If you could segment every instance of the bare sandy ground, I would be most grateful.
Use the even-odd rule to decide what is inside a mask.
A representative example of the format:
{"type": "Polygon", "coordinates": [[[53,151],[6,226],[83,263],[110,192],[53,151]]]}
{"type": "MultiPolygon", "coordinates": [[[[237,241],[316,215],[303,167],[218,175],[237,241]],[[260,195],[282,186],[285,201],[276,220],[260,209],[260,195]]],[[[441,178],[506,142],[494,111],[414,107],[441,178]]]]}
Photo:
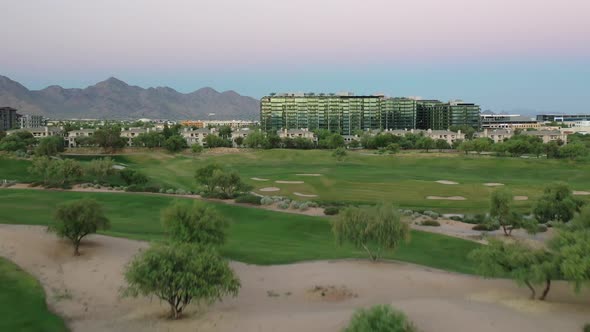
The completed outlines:
{"type": "Polygon", "coordinates": [[[590,195],[590,192],[588,191],[573,191],[573,195],[590,195]]]}
{"type": "Polygon", "coordinates": [[[249,179],[252,179],[250,180],[259,181],[269,181],[269,179],[261,178],[253,177],[249,179]]]}
{"type": "Polygon", "coordinates": [[[275,181],[275,183],[284,184],[302,184],[305,182],[303,181],[290,181],[279,180],[275,181]]]}
{"type": "Polygon", "coordinates": [[[280,191],[280,188],[276,187],[263,187],[265,188],[260,188],[259,191],[264,192],[273,192],[280,191]]]}
{"type": "Polygon", "coordinates": [[[529,199],[528,196],[514,196],[513,200],[514,199],[516,201],[524,201],[529,199]]]}
{"type": "Polygon", "coordinates": [[[456,200],[454,201],[461,200],[466,200],[466,198],[462,196],[451,196],[447,197],[439,196],[427,196],[426,199],[431,200],[456,200]]]}
{"type": "Polygon", "coordinates": [[[241,278],[242,288],[238,297],[226,299],[208,309],[193,306],[180,321],[166,320],[167,308],[156,300],[120,298],[119,291],[124,284],[122,276],[125,264],[140,250],[147,247],[147,243],[103,236],[90,236],[81,249],[82,256],[74,257],[70,246],[38,226],[0,225],[0,254],[12,260],[39,279],[45,288],[50,308],[65,318],[72,331],[323,331],[339,331],[344,327],[355,309],[376,304],[391,304],[407,313],[422,332],[473,332],[511,331],[526,332],[553,331],[579,331],[590,315],[589,292],[575,297],[565,283],[556,282],[547,303],[527,301],[528,290],[518,288],[508,280],[489,280],[400,263],[372,263],[365,261],[325,261],[273,266],[258,266],[232,262],[232,267],[241,278]]]}
{"type": "Polygon", "coordinates": [[[322,176],[322,174],[316,173],[306,173],[302,174],[296,174],[296,176],[302,176],[315,177],[322,176]]]}
{"type": "Polygon", "coordinates": [[[504,186],[504,184],[502,183],[484,183],[484,186],[492,187],[499,186],[504,186]]]}
{"type": "Polygon", "coordinates": [[[439,181],[435,181],[440,184],[450,185],[454,185],[459,184],[458,182],[446,180],[437,180],[439,181]]]}
{"type": "Polygon", "coordinates": [[[311,198],[316,197],[319,195],[309,194],[305,194],[297,192],[292,193],[297,196],[302,197],[311,198]]]}

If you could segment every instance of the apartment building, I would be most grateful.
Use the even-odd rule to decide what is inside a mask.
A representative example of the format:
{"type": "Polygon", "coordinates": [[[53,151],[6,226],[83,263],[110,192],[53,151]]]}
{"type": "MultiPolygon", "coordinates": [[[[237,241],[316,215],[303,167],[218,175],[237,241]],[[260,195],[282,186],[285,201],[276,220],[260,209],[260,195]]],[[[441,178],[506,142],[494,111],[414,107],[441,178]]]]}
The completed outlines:
{"type": "Polygon", "coordinates": [[[19,120],[20,126],[21,129],[28,128],[40,128],[46,126],[46,121],[44,117],[40,115],[39,115],[25,114],[27,115],[22,115],[19,120]]]}
{"type": "Polygon", "coordinates": [[[80,129],[78,130],[74,130],[70,131],[64,139],[67,146],[68,147],[73,148],[78,146],[78,144],[76,140],[78,138],[85,137],[89,137],[94,135],[95,129],[80,129]]]}
{"type": "Polygon", "coordinates": [[[17,110],[13,108],[9,107],[0,107],[0,131],[6,131],[18,127],[18,117],[17,110]]]}
{"type": "Polygon", "coordinates": [[[186,128],[181,132],[181,136],[186,140],[188,145],[191,146],[195,144],[198,144],[202,146],[206,146],[206,142],[205,140],[208,135],[218,135],[214,129],[203,128],[197,129],[190,129],[186,128]]]}

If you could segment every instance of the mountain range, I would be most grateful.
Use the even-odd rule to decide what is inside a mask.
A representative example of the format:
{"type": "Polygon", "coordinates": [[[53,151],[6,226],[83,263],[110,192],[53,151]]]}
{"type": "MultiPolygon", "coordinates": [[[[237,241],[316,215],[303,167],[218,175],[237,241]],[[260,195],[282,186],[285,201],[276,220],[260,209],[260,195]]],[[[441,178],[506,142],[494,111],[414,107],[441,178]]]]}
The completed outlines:
{"type": "Polygon", "coordinates": [[[209,87],[202,88],[190,93],[181,93],[169,87],[144,88],[133,86],[113,77],[83,89],[75,88],[67,89],[57,85],[53,85],[41,90],[29,90],[21,84],[6,77],[0,75],[0,107],[5,106],[16,108],[20,114],[38,114],[53,119],[136,119],[143,118],[176,120],[185,119],[206,119],[210,118],[222,120],[236,119],[247,120],[254,120],[259,118],[259,101],[253,98],[241,95],[233,91],[219,92],[209,87]]]}

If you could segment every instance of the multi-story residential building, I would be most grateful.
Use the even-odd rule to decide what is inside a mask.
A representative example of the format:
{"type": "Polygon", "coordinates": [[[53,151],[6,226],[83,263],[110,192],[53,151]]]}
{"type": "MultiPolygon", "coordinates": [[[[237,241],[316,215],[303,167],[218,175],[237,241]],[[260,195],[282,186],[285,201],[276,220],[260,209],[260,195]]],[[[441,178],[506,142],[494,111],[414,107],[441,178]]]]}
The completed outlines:
{"type": "Polygon", "coordinates": [[[526,135],[539,137],[543,142],[544,143],[548,143],[552,141],[556,141],[554,142],[560,141],[564,143],[562,144],[567,144],[567,134],[562,132],[558,130],[535,130],[531,131],[523,131],[522,134],[526,135]]]}
{"type": "Polygon", "coordinates": [[[247,128],[252,127],[258,125],[258,121],[240,120],[185,120],[180,122],[181,125],[186,127],[203,128],[228,126],[233,129],[247,128]]]}
{"type": "Polygon", "coordinates": [[[9,107],[0,107],[0,131],[5,131],[16,128],[18,125],[18,117],[17,110],[13,108],[9,107]]]}
{"type": "Polygon", "coordinates": [[[513,130],[509,129],[491,129],[485,128],[482,132],[476,133],[474,134],[474,138],[487,138],[491,139],[494,143],[498,143],[510,138],[513,136],[513,130]]]}
{"type": "Polygon", "coordinates": [[[495,114],[481,114],[480,116],[482,129],[514,129],[541,128],[541,122],[528,117],[512,114],[513,115],[495,114]]]}
{"type": "Polygon", "coordinates": [[[243,141],[252,131],[248,129],[238,129],[233,131],[232,130],[231,137],[232,145],[235,147],[239,146],[236,143],[236,139],[241,138],[243,141]]]}
{"type": "Polygon", "coordinates": [[[77,130],[71,130],[65,138],[66,146],[72,148],[77,146],[76,138],[85,137],[89,137],[94,135],[95,129],[81,129],[77,130]]]}
{"type": "Polygon", "coordinates": [[[202,128],[193,130],[187,128],[182,131],[181,134],[186,140],[188,145],[191,146],[195,144],[198,144],[205,147],[207,146],[205,138],[209,135],[218,135],[214,129],[202,128]]]}
{"type": "Polygon", "coordinates": [[[22,115],[19,120],[20,124],[20,128],[38,128],[43,127],[46,125],[46,121],[43,116],[39,115],[25,114],[27,115],[22,115]]]}
{"type": "Polygon", "coordinates": [[[135,146],[133,142],[135,138],[141,134],[146,133],[150,130],[149,129],[141,128],[130,128],[127,130],[122,130],[121,133],[121,137],[123,137],[126,141],[126,145],[129,147],[135,146]]]}
{"type": "Polygon", "coordinates": [[[355,96],[351,94],[313,94],[283,94],[267,96],[261,99],[261,126],[264,131],[270,131],[286,129],[307,129],[311,131],[319,129],[324,129],[346,135],[353,135],[359,131],[402,129],[424,129],[445,130],[454,125],[467,125],[479,129],[479,115],[480,109],[478,105],[459,102],[444,103],[436,100],[416,100],[408,98],[388,98],[381,95],[363,96],[355,96]]]}
{"type": "Polygon", "coordinates": [[[381,133],[397,136],[405,136],[410,133],[424,136],[436,140],[442,139],[446,141],[450,146],[457,140],[464,140],[466,135],[459,130],[455,132],[447,130],[434,130],[430,129],[426,130],[416,129],[411,129],[409,130],[386,130],[381,133]]]}

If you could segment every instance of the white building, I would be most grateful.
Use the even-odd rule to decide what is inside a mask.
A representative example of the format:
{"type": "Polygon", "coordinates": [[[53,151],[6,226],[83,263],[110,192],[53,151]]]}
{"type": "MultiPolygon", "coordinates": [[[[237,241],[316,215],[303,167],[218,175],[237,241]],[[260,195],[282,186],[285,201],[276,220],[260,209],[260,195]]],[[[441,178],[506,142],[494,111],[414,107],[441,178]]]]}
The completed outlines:
{"type": "MultiPolygon", "coordinates": [[[[52,136],[63,136],[62,131],[60,128],[54,127],[49,127],[45,126],[45,127],[24,128],[20,131],[25,131],[29,132],[36,138],[40,138],[52,136]]],[[[9,130],[8,132],[7,130],[7,135],[10,135],[20,130],[18,130],[9,130]]]]}
{"type": "Polygon", "coordinates": [[[277,135],[281,138],[289,138],[293,139],[298,138],[303,138],[311,140],[311,141],[316,142],[317,138],[314,133],[306,129],[283,129],[285,130],[281,130],[277,131],[277,135]]]}
{"type": "Polygon", "coordinates": [[[184,137],[190,147],[195,144],[198,144],[205,147],[207,142],[205,140],[208,135],[218,135],[214,129],[200,128],[201,129],[190,130],[192,129],[186,129],[181,132],[182,137],[184,137]]]}
{"type": "Polygon", "coordinates": [[[133,141],[135,138],[141,134],[146,133],[150,130],[149,129],[139,128],[129,128],[131,129],[121,131],[121,137],[125,138],[127,147],[131,147],[134,146],[133,141]]]}
{"type": "Polygon", "coordinates": [[[69,148],[77,147],[77,145],[76,138],[83,137],[89,137],[94,135],[95,129],[81,129],[79,130],[71,130],[65,138],[66,144],[69,148]]]}
{"type": "Polygon", "coordinates": [[[239,136],[243,141],[252,131],[246,128],[243,129],[239,129],[232,131],[231,136],[232,145],[235,147],[237,147],[236,140],[239,136]]]}

